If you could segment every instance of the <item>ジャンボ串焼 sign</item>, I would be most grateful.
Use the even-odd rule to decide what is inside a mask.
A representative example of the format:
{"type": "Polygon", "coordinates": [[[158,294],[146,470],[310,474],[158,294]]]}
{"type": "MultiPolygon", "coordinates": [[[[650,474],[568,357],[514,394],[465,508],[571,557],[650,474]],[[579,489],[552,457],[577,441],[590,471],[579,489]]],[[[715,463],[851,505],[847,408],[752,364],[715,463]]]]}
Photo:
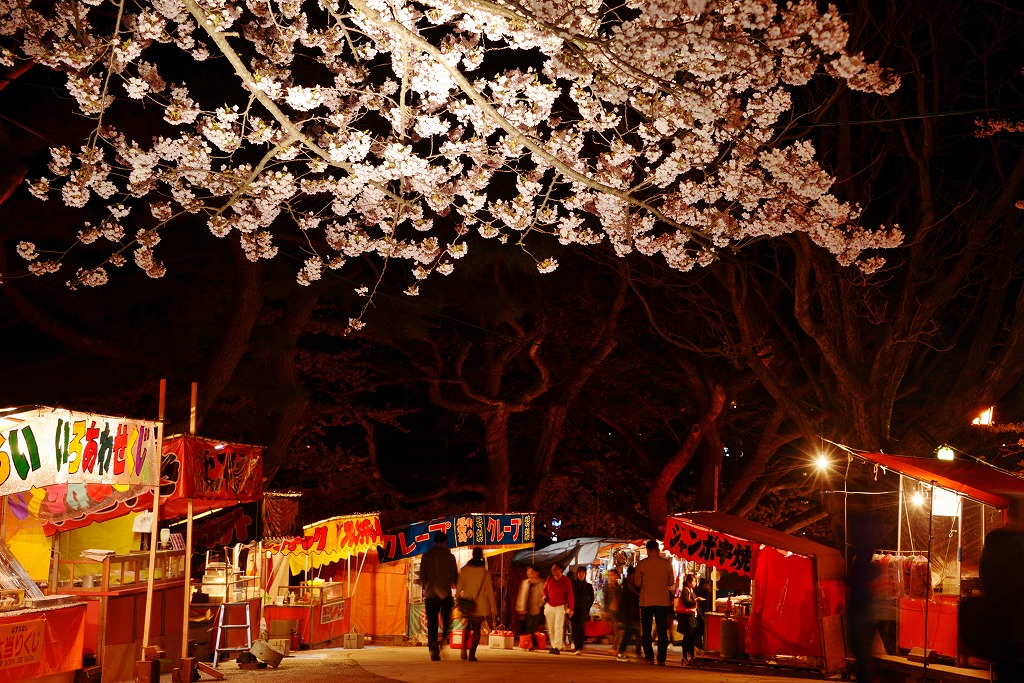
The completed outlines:
{"type": "Polygon", "coordinates": [[[138,484],[155,485],[159,482],[160,457],[156,423],[42,407],[0,411],[0,496],[58,484],[67,484],[69,497],[74,486],[100,483],[126,485],[138,484]]]}
{"type": "Polygon", "coordinates": [[[675,518],[669,517],[666,524],[665,546],[668,551],[681,558],[701,564],[752,578],[761,545],[719,532],[688,524],[675,518]]]}

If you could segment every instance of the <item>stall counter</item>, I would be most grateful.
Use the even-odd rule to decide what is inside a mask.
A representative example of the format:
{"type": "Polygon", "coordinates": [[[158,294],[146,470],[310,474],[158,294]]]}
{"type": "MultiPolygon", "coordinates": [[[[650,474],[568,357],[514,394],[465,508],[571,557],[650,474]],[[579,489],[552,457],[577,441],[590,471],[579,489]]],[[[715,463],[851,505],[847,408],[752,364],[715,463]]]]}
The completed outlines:
{"type": "Polygon", "coordinates": [[[264,617],[270,627],[274,621],[299,620],[299,635],[301,643],[310,647],[341,646],[343,635],[349,632],[351,621],[348,598],[344,597],[345,584],[340,583],[329,583],[321,585],[282,587],[279,599],[282,604],[273,604],[264,606],[264,617]]]}
{"type": "Polygon", "coordinates": [[[0,683],[71,683],[82,664],[86,609],[84,603],[57,607],[0,613],[0,683]]]}

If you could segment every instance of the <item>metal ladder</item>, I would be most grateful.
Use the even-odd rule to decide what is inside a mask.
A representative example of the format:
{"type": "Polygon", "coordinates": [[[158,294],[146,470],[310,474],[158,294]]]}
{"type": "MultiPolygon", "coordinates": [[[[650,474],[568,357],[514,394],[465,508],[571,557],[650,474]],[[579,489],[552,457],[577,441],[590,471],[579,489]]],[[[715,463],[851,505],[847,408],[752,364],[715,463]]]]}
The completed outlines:
{"type": "Polygon", "coordinates": [[[236,652],[249,651],[252,646],[250,603],[246,602],[226,602],[222,604],[219,612],[214,642],[213,667],[216,668],[222,652],[236,652]],[[222,640],[226,640],[223,635],[225,630],[245,629],[246,646],[222,647],[222,640]],[[230,608],[245,608],[245,624],[225,624],[226,614],[230,608]]]}

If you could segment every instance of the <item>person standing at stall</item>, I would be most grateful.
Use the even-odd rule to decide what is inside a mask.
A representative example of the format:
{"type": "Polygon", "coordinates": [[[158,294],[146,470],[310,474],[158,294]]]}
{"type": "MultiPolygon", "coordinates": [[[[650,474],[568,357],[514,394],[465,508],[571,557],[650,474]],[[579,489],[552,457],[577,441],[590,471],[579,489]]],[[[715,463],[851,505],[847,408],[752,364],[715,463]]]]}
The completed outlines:
{"type": "Polygon", "coordinates": [[[573,589],[571,580],[563,574],[563,566],[557,562],[551,566],[551,574],[546,581],[544,588],[545,607],[544,611],[550,644],[550,653],[558,655],[564,646],[565,624],[565,617],[572,617],[574,605],[573,589]]]}
{"type": "Polygon", "coordinates": [[[526,569],[527,577],[522,583],[517,598],[516,608],[517,612],[523,615],[525,632],[530,634],[532,644],[528,651],[535,651],[538,647],[537,630],[544,621],[544,583],[536,565],[531,565],[526,569]]]}
{"type": "Polygon", "coordinates": [[[439,662],[441,645],[448,640],[453,601],[452,596],[452,589],[457,585],[459,572],[456,560],[447,546],[447,534],[438,530],[433,537],[433,546],[422,556],[419,574],[420,584],[423,591],[427,625],[427,636],[431,660],[439,662]],[[438,642],[438,624],[439,616],[443,630],[442,640],[438,642]]]}
{"type": "Polygon", "coordinates": [[[594,602],[595,596],[593,586],[587,581],[587,568],[582,566],[576,568],[576,579],[573,583],[573,595],[574,611],[572,617],[572,629],[573,643],[576,655],[582,655],[585,642],[585,626],[589,618],[590,609],[594,602]]]}
{"type": "Polygon", "coordinates": [[[671,611],[671,594],[676,581],[671,561],[663,557],[660,553],[658,542],[652,539],[646,543],[647,557],[637,564],[635,582],[640,592],[641,638],[646,661],[650,664],[654,664],[654,652],[651,632],[652,620],[657,632],[658,642],[657,666],[665,666],[669,642],[668,622],[671,611]]]}
{"type": "Polygon", "coordinates": [[[478,546],[472,549],[472,558],[463,568],[458,578],[457,593],[461,613],[467,624],[466,632],[463,639],[461,658],[473,662],[477,661],[476,652],[480,642],[483,620],[492,618],[497,612],[491,577],[483,558],[483,549],[478,546]]]}
{"type": "Polygon", "coordinates": [[[683,635],[682,652],[683,656],[681,662],[683,666],[689,666],[694,663],[695,649],[694,635],[697,624],[697,600],[695,590],[696,581],[694,574],[686,574],[682,585],[677,592],[674,605],[674,610],[677,623],[677,631],[683,635]]]}

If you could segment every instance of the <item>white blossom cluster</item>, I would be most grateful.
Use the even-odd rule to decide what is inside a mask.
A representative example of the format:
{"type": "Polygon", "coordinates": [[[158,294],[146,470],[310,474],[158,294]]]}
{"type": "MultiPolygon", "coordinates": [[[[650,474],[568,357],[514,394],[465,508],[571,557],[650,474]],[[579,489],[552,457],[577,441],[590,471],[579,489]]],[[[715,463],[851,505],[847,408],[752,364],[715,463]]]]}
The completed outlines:
{"type": "MultiPolygon", "coordinates": [[[[639,251],[684,270],[712,262],[717,252],[757,238],[803,232],[843,263],[871,270],[883,263],[877,251],[900,243],[898,228],[871,230],[859,225],[860,210],[830,194],[834,179],[815,161],[815,150],[807,141],[778,145],[775,128],[791,106],[791,93],[819,72],[843,80],[852,88],[884,95],[898,87],[898,80],[846,47],[849,32],[833,6],[822,14],[812,0],[627,0],[616,9],[596,0],[327,0],[120,0],[117,21],[93,15],[100,3],[0,2],[0,64],[24,57],[66,74],[68,89],[83,114],[97,118],[97,131],[81,149],[54,148],[48,177],[29,180],[29,191],[42,199],[56,191],[70,207],[103,201],[110,216],[68,238],[94,246],[113,245],[97,266],[79,269],[71,284],[98,285],[131,248],[135,262],[154,278],[165,271],[156,254],[161,227],[183,214],[203,214],[214,236],[238,238],[250,260],[275,257],[278,235],[298,230],[309,251],[296,278],[305,286],[363,253],[409,261],[415,280],[451,273],[472,235],[517,244],[547,234],[563,245],[609,242],[619,255],[639,251]],[[109,126],[106,112],[140,100],[178,133],[144,140],[109,126]],[[122,226],[132,207],[141,204],[132,239],[122,226]],[[198,88],[187,80],[200,72],[218,86],[198,88]],[[180,64],[225,57],[189,71],[180,64]],[[171,44],[180,54],[167,62],[171,44]]],[[[60,267],[25,242],[17,250],[39,274],[60,267]]],[[[556,269],[558,261],[540,254],[536,267],[543,273],[556,269]]]]}

